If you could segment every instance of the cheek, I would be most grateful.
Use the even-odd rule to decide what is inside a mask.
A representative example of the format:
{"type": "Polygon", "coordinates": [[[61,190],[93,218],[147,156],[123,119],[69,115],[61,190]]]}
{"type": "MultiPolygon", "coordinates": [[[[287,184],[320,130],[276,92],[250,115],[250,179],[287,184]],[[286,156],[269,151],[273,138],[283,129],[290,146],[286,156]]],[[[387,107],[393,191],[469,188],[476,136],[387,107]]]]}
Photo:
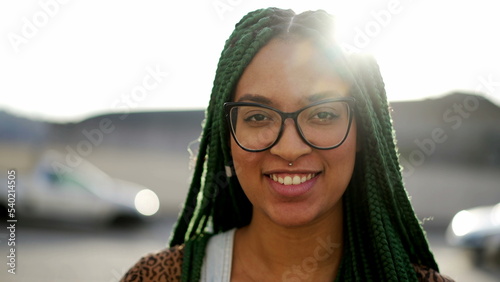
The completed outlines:
{"type": "Polygon", "coordinates": [[[235,165],[235,169],[240,166],[241,160],[243,156],[242,157],[242,152],[241,148],[237,145],[235,141],[231,138],[230,143],[230,147],[231,155],[233,162],[234,167],[235,165]]]}
{"type": "Polygon", "coordinates": [[[345,176],[346,180],[351,178],[353,172],[357,151],[358,153],[358,147],[356,125],[354,120],[349,133],[349,134],[343,144],[339,147],[331,151],[328,157],[331,168],[332,167],[343,175],[345,176]]]}
{"type": "Polygon", "coordinates": [[[248,198],[252,204],[254,204],[259,194],[259,187],[262,187],[262,182],[261,165],[260,160],[261,158],[259,153],[248,152],[242,149],[232,140],[231,143],[231,150],[234,169],[236,176],[241,187],[244,193],[248,198]]]}
{"type": "Polygon", "coordinates": [[[245,176],[251,174],[250,172],[259,169],[258,162],[258,157],[259,153],[248,152],[240,148],[232,138],[230,146],[232,158],[235,172],[241,184],[243,184],[245,176]]]}
{"type": "Polygon", "coordinates": [[[353,120],[350,130],[349,134],[345,142],[345,146],[344,150],[347,158],[351,160],[352,164],[353,165],[354,165],[354,161],[359,147],[357,137],[357,128],[355,120],[353,120]]]}
{"type": "Polygon", "coordinates": [[[353,120],[349,134],[346,140],[348,149],[350,151],[351,155],[354,155],[354,158],[360,147],[358,140],[357,131],[357,126],[355,120],[353,120]]]}

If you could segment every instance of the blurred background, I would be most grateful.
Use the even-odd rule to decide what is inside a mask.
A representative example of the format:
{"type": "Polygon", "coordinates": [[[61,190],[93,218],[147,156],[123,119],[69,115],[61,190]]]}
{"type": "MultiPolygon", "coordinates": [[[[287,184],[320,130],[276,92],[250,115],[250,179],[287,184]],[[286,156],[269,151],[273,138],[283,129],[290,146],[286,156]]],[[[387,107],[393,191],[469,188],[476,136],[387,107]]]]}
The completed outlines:
{"type": "Polygon", "coordinates": [[[391,105],[405,183],[418,217],[423,223],[442,272],[460,281],[500,281],[500,105],[500,42],[496,29],[500,24],[494,0],[465,3],[400,0],[346,1],[190,1],[169,3],[162,1],[72,1],[42,0],[8,2],[0,4],[0,102],[0,208],[7,217],[9,171],[16,170],[16,275],[8,273],[10,231],[8,218],[2,218],[0,231],[1,281],[117,281],[142,255],[165,247],[190,183],[192,157],[195,153],[218,59],[225,40],[241,17],[254,9],[270,6],[292,8],[297,12],[312,9],[324,9],[337,16],[338,40],[347,52],[371,52],[379,62],[391,105]]]}

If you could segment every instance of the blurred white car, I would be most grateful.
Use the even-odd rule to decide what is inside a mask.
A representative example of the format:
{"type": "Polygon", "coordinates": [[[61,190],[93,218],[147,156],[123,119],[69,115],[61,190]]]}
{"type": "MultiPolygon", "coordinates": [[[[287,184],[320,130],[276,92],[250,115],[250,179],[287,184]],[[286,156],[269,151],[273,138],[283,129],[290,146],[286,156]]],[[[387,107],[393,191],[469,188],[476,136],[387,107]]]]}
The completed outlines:
{"type": "Polygon", "coordinates": [[[447,230],[446,235],[448,243],[452,245],[469,249],[473,251],[473,259],[475,263],[479,265],[488,257],[497,257],[500,253],[500,203],[493,206],[483,206],[460,211],[453,218],[447,230]]]}
{"type": "MultiPolygon", "coordinates": [[[[83,159],[76,166],[69,166],[65,164],[63,156],[51,151],[42,157],[31,176],[17,175],[16,192],[16,214],[18,218],[40,219],[78,223],[104,224],[125,223],[134,223],[147,220],[156,214],[159,209],[159,199],[153,191],[135,183],[113,178],[83,159]]],[[[6,199],[2,199],[1,205],[7,205],[6,199]]]]}

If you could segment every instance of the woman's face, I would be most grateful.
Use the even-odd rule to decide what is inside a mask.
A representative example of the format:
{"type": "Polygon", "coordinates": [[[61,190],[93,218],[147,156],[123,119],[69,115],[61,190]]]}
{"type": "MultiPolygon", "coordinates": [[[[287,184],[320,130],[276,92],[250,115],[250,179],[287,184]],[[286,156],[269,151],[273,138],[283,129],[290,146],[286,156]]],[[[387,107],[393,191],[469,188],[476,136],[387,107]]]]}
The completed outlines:
{"type": "MultiPolygon", "coordinates": [[[[239,181],[245,193],[253,205],[253,219],[264,217],[281,226],[298,226],[305,225],[342,212],[341,198],[351,178],[355,161],[356,147],[356,125],[354,120],[347,138],[341,146],[330,150],[321,150],[315,149],[304,143],[296,129],[292,119],[287,119],[280,140],[271,148],[262,152],[249,152],[241,149],[231,137],[231,149],[235,170],[239,181]],[[279,178],[286,179],[301,179],[297,185],[279,184],[279,178]]],[[[260,50],[246,69],[237,85],[234,100],[236,102],[252,102],[265,104],[284,112],[294,112],[314,102],[330,98],[347,97],[350,86],[339,78],[334,67],[322,53],[307,40],[286,41],[281,39],[274,39],[260,50]]]]}

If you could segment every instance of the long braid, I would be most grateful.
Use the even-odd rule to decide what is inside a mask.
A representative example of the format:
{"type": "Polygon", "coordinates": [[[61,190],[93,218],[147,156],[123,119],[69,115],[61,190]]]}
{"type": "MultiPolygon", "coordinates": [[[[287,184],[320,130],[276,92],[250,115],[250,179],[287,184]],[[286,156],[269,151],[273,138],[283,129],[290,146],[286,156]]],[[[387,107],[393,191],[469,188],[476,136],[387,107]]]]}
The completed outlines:
{"type": "MultiPolygon", "coordinates": [[[[355,233],[351,236],[360,237],[355,243],[366,241],[367,235],[375,238],[367,241],[372,243],[364,248],[355,245],[353,248],[357,253],[367,254],[371,263],[372,271],[376,273],[376,277],[380,278],[384,281],[398,276],[394,276],[395,268],[392,262],[391,247],[389,244],[388,232],[387,227],[391,225],[387,223],[384,199],[379,198],[379,190],[386,192],[384,188],[387,188],[384,182],[383,176],[378,175],[377,168],[384,167],[383,159],[377,157],[383,156],[384,150],[380,136],[367,134],[366,132],[381,132],[381,124],[371,122],[380,118],[374,110],[373,97],[366,97],[364,93],[371,94],[377,94],[367,83],[363,73],[356,73],[355,75],[363,79],[358,79],[360,91],[357,93],[353,92],[353,96],[359,100],[357,111],[360,122],[359,125],[363,133],[359,135],[363,142],[362,152],[376,152],[376,154],[362,154],[366,157],[361,164],[373,164],[369,166],[363,166],[363,171],[364,177],[360,178],[366,181],[361,187],[367,187],[366,193],[367,197],[361,201],[361,206],[367,207],[369,216],[363,225],[369,228],[368,234],[364,233],[360,230],[348,230],[348,233],[355,233]],[[373,188],[375,187],[379,187],[378,190],[373,188]],[[368,118],[362,118],[363,115],[368,118]]],[[[360,214],[367,214],[363,212],[361,213],[356,209],[360,206],[360,201],[353,197],[346,197],[346,206],[349,207],[348,212],[353,212],[357,214],[352,217],[363,219],[360,214]]],[[[368,66],[364,65],[360,70],[366,72],[368,66]]],[[[350,186],[346,194],[352,194],[353,190],[350,186]]],[[[355,194],[359,195],[359,188],[355,194]]],[[[361,186],[356,185],[356,189],[361,186]]],[[[367,279],[364,276],[362,280],[367,279]]]]}
{"type": "Polygon", "coordinates": [[[369,254],[372,265],[383,270],[384,275],[390,274],[382,279],[386,281],[396,277],[403,280],[410,279],[415,277],[413,270],[407,265],[409,261],[427,265],[433,268],[438,269],[432,255],[429,250],[427,242],[403,187],[393,136],[392,126],[387,104],[379,102],[385,100],[383,86],[378,68],[374,61],[355,57],[350,64],[355,66],[353,71],[358,83],[358,89],[351,94],[357,99],[357,111],[360,128],[360,136],[363,140],[362,156],[366,159],[362,161],[362,167],[357,165],[356,169],[361,170],[364,175],[361,179],[367,182],[362,186],[367,192],[369,197],[359,199],[363,192],[358,189],[353,189],[356,184],[351,185],[346,192],[345,203],[347,213],[356,213],[357,215],[346,215],[346,218],[358,218],[362,220],[367,216],[362,207],[368,207],[369,221],[365,221],[362,225],[373,230],[368,235],[362,229],[356,229],[348,230],[348,238],[359,237],[354,243],[358,244],[366,240],[371,241],[375,244],[366,249],[355,246],[348,249],[358,251],[356,255],[369,254]],[[397,266],[396,270],[391,270],[390,263],[397,266]],[[389,246],[391,257],[386,255],[389,246]],[[375,236],[375,240],[370,239],[366,236],[375,236]],[[397,270],[397,274],[392,272],[397,270]]]}
{"type": "MultiPolygon", "coordinates": [[[[405,226],[406,223],[402,221],[403,219],[414,218],[415,214],[408,200],[408,196],[402,185],[402,178],[400,173],[388,174],[392,179],[391,187],[396,187],[393,190],[394,196],[390,199],[400,204],[398,205],[394,204],[395,207],[399,207],[400,212],[404,214],[404,216],[400,216],[396,218],[399,222],[399,226],[405,226]]],[[[392,126],[381,127],[385,129],[384,136],[386,137],[387,153],[388,158],[386,158],[389,163],[386,165],[391,165],[391,169],[395,170],[400,166],[397,158],[397,154],[390,152],[396,152],[395,141],[395,135],[392,126]]],[[[380,104],[379,108],[386,109],[388,108],[387,101],[385,94],[384,87],[378,68],[372,72],[373,79],[369,80],[374,83],[373,89],[379,89],[381,93],[378,100],[380,104]]],[[[422,232],[415,232],[419,230],[414,230],[400,235],[404,238],[403,242],[407,248],[411,249],[412,259],[416,259],[413,255],[414,251],[412,242],[410,240],[409,234],[415,234],[415,238],[411,238],[411,240],[421,242],[415,245],[422,246],[424,243],[427,244],[422,232]]],[[[388,111],[383,111],[380,113],[384,116],[384,120],[393,122],[388,111]]],[[[409,227],[414,228],[417,224],[414,224],[409,227]]],[[[437,270],[437,266],[434,266],[437,270]]]]}
{"type": "Polygon", "coordinates": [[[192,178],[192,182],[186,198],[184,207],[180,214],[177,222],[173,230],[183,230],[183,232],[172,232],[170,240],[170,245],[177,245],[183,243],[185,238],[189,223],[193,217],[193,213],[194,209],[191,205],[195,204],[199,190],[202,180],[204,158],[207,148],[206,144],[208,140],[209,133],[207,128],[201,138],[199,147],[200,147],[198,156],[192,178]]]}
{"type": "Polygon", "coordinates": [[[394,134],[383,81],[376,63],[370,58],[344,55],[337,44],[333,41],[331,29],[332,17],[323,11],[307,12],[297,15],[293,11],[271,8],[254,11],[248,14],[236,25],[234,31],[226,42],[219,61],[200,143],[199,153],[188,196],[171,238],[170,245],[185,244],[182,281],[198,281],[206,245],[211,235],[250,224],[252,208],[236,177],[226,177],[226,167],[233,165],[229,145],[230,134],[224,120],[223,103],[231,100],[236,86],[243,72],[257,52],[273,38],[292,36],[311,38],[335,65],[341,77],[352,83],[351,94],[357,101],[355,110],[361,153],[357,154],[355,168],[351,181],[344,195],[344,252],[337,279],[341,281],[404,280],[417,280],[411,263],[422,264],[437,269],[433,256],[429,249],[425,236],[412,208],[403,185],[394,138],[394,134]],[[206,230],[209,225],[213,230],[206,230]]]}

